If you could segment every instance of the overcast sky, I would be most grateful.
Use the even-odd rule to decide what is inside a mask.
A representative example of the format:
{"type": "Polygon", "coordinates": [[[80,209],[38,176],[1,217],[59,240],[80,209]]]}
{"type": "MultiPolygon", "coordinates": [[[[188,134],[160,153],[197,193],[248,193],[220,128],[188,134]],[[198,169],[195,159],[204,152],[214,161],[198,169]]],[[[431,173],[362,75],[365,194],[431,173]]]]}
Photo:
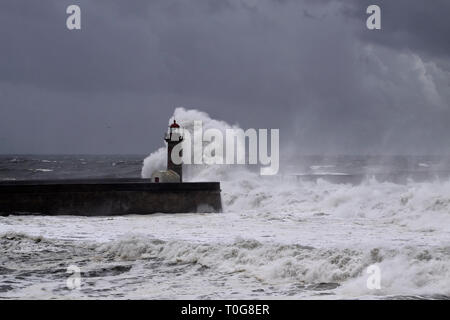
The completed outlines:
{"type": "Polygon", "coordinates": [[[162,145],[162,134],[175,107],[192,108],[207,112],[213,117],[246,128],[279,128],[284,147],[299,153],[378,154],[450,154],[450,0],[370,0],[122,0],[1,0],[0,6],[0,153],[131,153],[146,154],[162,145]],[[366,7],[376,3],[382,8],[382,30],[371,31],[366,28],[366,7]],[[82,31],[69,31],[66,27],[66,9],[71,3],[81,6],[82,31]]]}

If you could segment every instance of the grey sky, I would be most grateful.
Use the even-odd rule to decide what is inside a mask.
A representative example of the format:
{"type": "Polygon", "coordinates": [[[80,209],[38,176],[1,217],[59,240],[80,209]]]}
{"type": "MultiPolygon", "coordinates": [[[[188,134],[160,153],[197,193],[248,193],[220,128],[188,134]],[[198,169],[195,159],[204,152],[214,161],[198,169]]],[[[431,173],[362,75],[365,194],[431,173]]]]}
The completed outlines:
{"type": "Polygon", "coordinates": [[[160,146],[162,134],[175,107],[181,106],[202,110],[214,117],[247,128],[280,128],[283,149],[303,153],[395,153],[450,154],[450,1],[392,0],[388,1],[332,0],[83,0],[1,0],[0,6],[0,153],[148,153],[160,146]],[[82,9],[82,31],[70,31],[65,28],[66,6],[77,3],[82,9]],[[366,9],[369,4],[378,4],[382,9],[382,31],[370,31],[365,28],[366,9]]]}

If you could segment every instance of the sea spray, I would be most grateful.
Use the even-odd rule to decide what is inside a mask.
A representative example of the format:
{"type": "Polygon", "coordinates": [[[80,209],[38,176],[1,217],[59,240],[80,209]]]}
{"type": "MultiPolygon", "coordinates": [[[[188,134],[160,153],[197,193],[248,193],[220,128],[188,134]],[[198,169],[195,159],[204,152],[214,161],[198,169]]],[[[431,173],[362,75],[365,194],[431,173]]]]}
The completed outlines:
{"type": "MultiPolygon", "coordinates": [[[[193,140],[202,141],[201,132],[194,130],[195,121],[201,121],[204,130],[211,129],[215,129],[220,131],[225,134],[226,129],[237,128],[237,126],[233,126],[223,121],[219,121],[211,118],[207,113],[192,109],[188,110],[184,108],[176,108],[173,115],[169,120],[169,125],[175,118],[184,130],[189,132],[193,140]]],[[[189,168],[187,179],[190,180],[199,180],[208,179],[211,181],[221,180],[223,174],[229,168],[224,168],[220,165],[194,165],[189,168]]],[[[164,170],[167,158],[166,148],[162,147],[149,155],[144,161],[144,163],[141,174],[142,178],[149,178],[154,170],[164,170]]],[[[238,143],[237,148],[244,148],[246,147],[239,144],[238,143]]],[[[208,144],[207,142],[203,142],[204,146],[208,144]]]]}
{"type": "MultiPolygon", "coordinates": [[[[244,130],[236,126],[231,126],[226,123],[213,120],[206,114],[195,110],[186,110],[182,108],[176,108],[173,118],[178,115],[181,119],[178,123],[174,121],[170,126],[170,133],[168,137],[172,137],[172,130],[177,130],[175,141],[176,145],[167,148],[169,154],[164,155],[164,148],[159,149],[144,160],[144,165],[141,174],[143,178],[148,178],[155,169],[163,170],[163,158],[170,157],[170,163],[177,165],[184,164],[184,166],[198,172],[205,171],[207,167],[214,167],[213,171],[218,170],[218,166],[224,166],[228,169],[234,166],[251,165],[260,165],[259,175],[276,175],[279,170],[279,129],[270,129],[270,139],[268,129],[257,129],[251,128],[244,130]],[[190,121],[188,113],[195,114],[196,118],[190,121]],[[176,129],[171,128],[176,125],[176,129]]],[[[190,176],[195,179],[195,175],[190,176]]],[[[173,142],[166,139],[167,142],[173,142]]]]}

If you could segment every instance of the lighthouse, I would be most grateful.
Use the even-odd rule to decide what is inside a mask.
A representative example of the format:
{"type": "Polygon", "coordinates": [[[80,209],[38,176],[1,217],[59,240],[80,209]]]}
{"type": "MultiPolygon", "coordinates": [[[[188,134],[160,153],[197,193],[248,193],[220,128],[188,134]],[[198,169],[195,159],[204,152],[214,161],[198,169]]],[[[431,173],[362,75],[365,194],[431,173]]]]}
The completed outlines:
{"type": "MultiPolygon", "coordinates": [[[[167,144],[167,171],[154,171],[151,177],[151,181],[156,183],[163,182],[182,182],[182,163],[178,164],[174,163],[171,155],[173,150],[178,144],[183,142],[183,134],[182,129],[175,119],[170,126],[164,137],[167,144]]],[[[180,157],[182,157],[182,151],[180,151],[180,157]]]]}
{"type": "MultiPolygon", "coordinates": [[[[171,170],[175,172],[179,175],[181,182],[182,180],[182,163],[178,164],[174,164],[172,157],[171,158],[173,148],[178,144],[182,143],[183,139],[182,128],[176,123],[175,119],[172,124],[169,126],[169,130],[166,134],[164,139],[167,143],[168,147],[167,148],[167,170],[169,171],[171,170]]],[[[182,157],[182,149],[179,156],[182,157]]]]}

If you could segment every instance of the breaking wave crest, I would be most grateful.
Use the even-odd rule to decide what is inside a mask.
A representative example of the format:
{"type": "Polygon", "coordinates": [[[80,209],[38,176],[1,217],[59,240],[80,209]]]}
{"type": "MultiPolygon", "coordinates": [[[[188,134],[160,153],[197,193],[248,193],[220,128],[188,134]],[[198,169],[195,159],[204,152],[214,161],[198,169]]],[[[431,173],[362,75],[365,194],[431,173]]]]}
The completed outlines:
{"type": "MultiPolygon", "coordinates": [[[[224,135],[226,129],[238,128],[238,126],[229,124],[223,121],[212,119],[207,113],[194,109],[176,108],[173,115],[169,120],[170,125],[175,118],[184,130],[190,133],[192,140],[202,141],[201,132],[194,132],[194,121],[201,121],[203,130],[213,129],[220,130],[224,135]]],[[[186,173],[184,175],[187,181],[219,181],[228,179],[230,174],[234,175],[234,166],[220,165],[202,165],[193,165],[188,168],[185,166],[186,173]]],[[[144,161],[141,174],[142,178],[149,178],[154,170],[165,170],[167,157],[166,152],[166,147],[162,147],[149,155],[144,161]]],[[[242,149],[246,148],[237,141],[236,148],[242,149]]],[[[203,141],[203,148],[209,143],[203,141]]],[[[244,169],[238,172],[248,171],[244,169]]]]}
{"type": "Polygon", "coordinates": [[[366,277],[365,270],[370,265],[377,264],[382,271],[382,289],[377,294],[432,294],[438,291],[445,295],[450,295],[450,247],[430,249],[407,247],[397,249],[373,248],[368,251],[347,248],[343,249],[321,249],[295,244],[271,244],[249,239],[237,239],[228,245],[220,244],[192,243],[176,241],[146,240],[139,238],[132,238],[98,246],[97,252],[108,257],[127,260],[155,258],[170,264],[195,264],[227,274],[242,273],[266,284],[277,283],[295,283],[301,285],[310,285],[322,283],[334,283],[342,285],[341,291],[360,295],[374,293],[365,286],[366,277]]]}
{"type": "Polygon", "coordinates": [[[119,272],[128,276],[146,276],[142,272],[155,272],[155,268],[164,270],[178,266],[183,266],[186,273],[202,270],[207,278],[213,275],[227,281],[238,281],[242,279],[270,292],[269,288],[275,287],[279,290],[291,290],[294,285],[300,292],[306,290],[333,290],[336,297],[386,296],[405,295],[425,296],[438,294],[450,297],[450,247],[424,248],[409,246],[394,249],[390,248],[374,247],[369,250],[364,250],[353,248],[317,248],[295,244],[268,243],[250,239],[238,238],[229,243],[199,243],[184,241],[166,241],[152,238],[132,236],[105,243],[79,242],[70,244],[65,242],[20,234],[8,233],[0,236],[2,250],[6,248],[17,256],[15,264],[20,266],[21,256],[28,256],[27,265],[39,268],[43,260],[49,250],[54,252],[52,267],[58,266],[58,262],[84,261],[84,270],[90,270],[91,276],[103,272],[119,272]],[[381,289],[375,292],[367,288],[366,283],[367,277],[366,268],[374,263],[381,269],[381,289]],[[30,257],[29,252],[35,252],[30,257]],[[151,268],[145,267],[147,263],[151,268]]]}
{"type": "Polygon", "coordinates": [[[426,232],[449,231],[450,219],[450,181],[423,182],[419,183],[411,182],[403,185],[385,182],[381,183],[370,179],[358,185],[342,184],[336,184],[323,181],[302,183],[285,181],[272,181],[260,178],[253,179],[240,179],[222,183],[223,187],[222,197],[224,208],[229,212],[244,212],[270,218],[297,218],[308,217],[312,214],[325,215],[338,218],[352,219],[369,219],[376,220],[381,223],[395,225],[413,230],[426,232]]]}

